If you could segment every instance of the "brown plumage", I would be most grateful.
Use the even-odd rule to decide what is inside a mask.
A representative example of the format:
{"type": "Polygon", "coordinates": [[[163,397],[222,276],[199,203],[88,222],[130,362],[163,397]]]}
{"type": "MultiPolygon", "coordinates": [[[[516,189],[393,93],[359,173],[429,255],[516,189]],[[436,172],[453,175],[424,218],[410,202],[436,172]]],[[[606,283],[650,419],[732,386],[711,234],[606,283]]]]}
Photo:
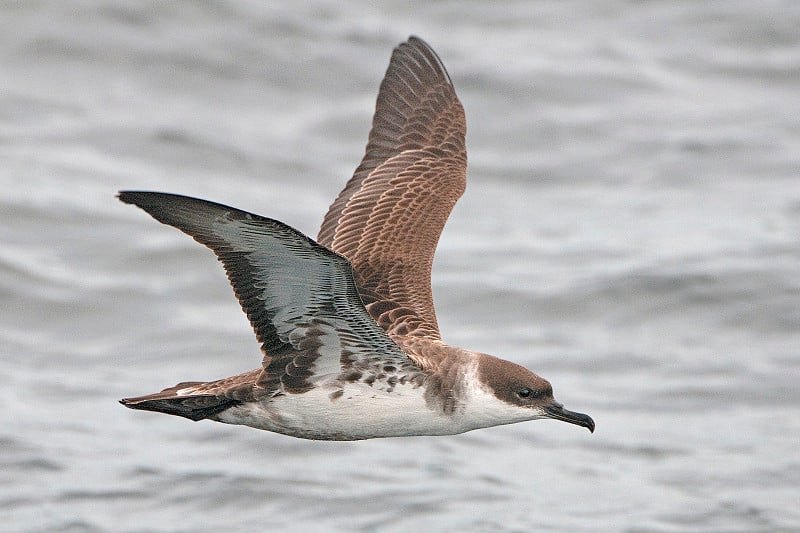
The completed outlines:
{"type": "Polygon", "coordinates": [[[348,258],[353,267],[358,288],[370,314],[390,335],[440,337],[433,302],[430,281],[434,254],[440,234],[453,207],[465,189],[467,160],[465,144],[466,124],[464,112],[443,64],[427,44],[414,36],[395,49],[379,91],[372,128],[363,160],[324,218],[318,237],[319,243],[348,258]]]}
{"type": "Polygon", "coordinates": [[[446,345],[441,341],[432,299],[431,270],[437,242],[453,206],[464,191],[466,178],[465,115],[441,59],[421,40],[414,37],[396,47],[380,88],[366,152],[356,171],[324,217],[317,243],[281,222],[208,201],[165,193],[122,191],[120,200],[139,206],[161,222],[172,225],[212,249],[225,268],[236,295],[255,332],[263,353],[262,368],[212,382],[185,382],[154,394],[120,400],[129,408],[157,411],[197,420],[206,418],[313,439],[343,440],[412,435],[439,435],[538,418],[556,418],[594,430],[594,422],[586,415],[570,412],[554,400],[549,382],[520,366],[488,355],[446,345]]]}

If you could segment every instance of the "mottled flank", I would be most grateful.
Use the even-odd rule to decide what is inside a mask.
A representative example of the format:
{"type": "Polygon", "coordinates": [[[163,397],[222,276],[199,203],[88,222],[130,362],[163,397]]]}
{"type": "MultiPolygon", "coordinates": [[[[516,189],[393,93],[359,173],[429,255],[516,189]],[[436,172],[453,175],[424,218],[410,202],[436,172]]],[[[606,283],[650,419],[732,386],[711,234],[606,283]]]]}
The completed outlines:
{"type": "Polygon", "coordinates": [[[122,400],[127,407],[164,412],[196,420],[207,418],[311,439],[352,440],[378,437],[452,434],[489,426],[539,418],[556,418],[594,430],[594,423],[588,416],[564,410],[553,398],[549,383],[517,364],[441,343],[431,292],[431,269],[437,242],[453,206],[464,191],[466,175],[465,114],[442,62],[427,44],[413,36],[395,49],[379,92],[373,124],[363,160],[324,218],[317,242],[281,222],[208,201],[166,193],[123,191],[118,198],[141,208],[161,222],[172,225],[211,249],[222,263],[236,295],[261,345],[263,367],[234,377],[206,383],[182,383],[155,394],[122,400]]]}

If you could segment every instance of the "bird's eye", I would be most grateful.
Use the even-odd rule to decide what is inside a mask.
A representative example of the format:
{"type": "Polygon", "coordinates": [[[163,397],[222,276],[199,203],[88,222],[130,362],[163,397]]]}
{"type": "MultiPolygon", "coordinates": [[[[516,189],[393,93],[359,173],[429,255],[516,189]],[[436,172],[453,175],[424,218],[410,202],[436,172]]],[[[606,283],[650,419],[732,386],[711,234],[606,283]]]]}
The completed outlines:
{"type": "Polygon", "coordinates": [[[527,398],[531,396],[532,395],[532,391],[528,388],[523,388],[517,392],[518,396],[522,398],[527,398]]]}

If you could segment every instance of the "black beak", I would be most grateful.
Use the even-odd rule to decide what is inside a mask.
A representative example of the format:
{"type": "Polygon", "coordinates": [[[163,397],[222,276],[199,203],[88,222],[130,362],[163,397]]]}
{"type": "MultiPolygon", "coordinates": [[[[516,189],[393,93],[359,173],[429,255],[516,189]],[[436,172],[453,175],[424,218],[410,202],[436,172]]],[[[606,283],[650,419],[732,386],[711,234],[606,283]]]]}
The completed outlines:
{"type": "Polygon", "coordinates": [[[553,402],[553,403],[544,407],[544,410],[548,418],[556,419],[588,428],[590,432],[594,433],[595,424],[592,418],[585,414],[570,411],[563,408],[563,405],[557,402],[553,402]]]}

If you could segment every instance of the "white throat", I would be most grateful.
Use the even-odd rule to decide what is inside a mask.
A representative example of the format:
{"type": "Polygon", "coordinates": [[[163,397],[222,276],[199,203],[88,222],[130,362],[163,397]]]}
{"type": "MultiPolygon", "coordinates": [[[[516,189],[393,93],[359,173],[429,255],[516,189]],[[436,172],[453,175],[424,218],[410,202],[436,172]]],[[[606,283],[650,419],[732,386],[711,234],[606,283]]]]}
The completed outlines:
{"type": "Polygon", "coordinates": [[[545,412],[539,408],[525,407],[510,404],[499,399],[488,386],[479,380],[477,359],[474,364],[470,365],[466,370],[463,376],[463,382],[466,389],[465,401],[463,407],[455,416],[460,418],[461,425],[465,426],[464,432],[475,429],[508,424],[543,418],[548,418],[545,412]]]}

